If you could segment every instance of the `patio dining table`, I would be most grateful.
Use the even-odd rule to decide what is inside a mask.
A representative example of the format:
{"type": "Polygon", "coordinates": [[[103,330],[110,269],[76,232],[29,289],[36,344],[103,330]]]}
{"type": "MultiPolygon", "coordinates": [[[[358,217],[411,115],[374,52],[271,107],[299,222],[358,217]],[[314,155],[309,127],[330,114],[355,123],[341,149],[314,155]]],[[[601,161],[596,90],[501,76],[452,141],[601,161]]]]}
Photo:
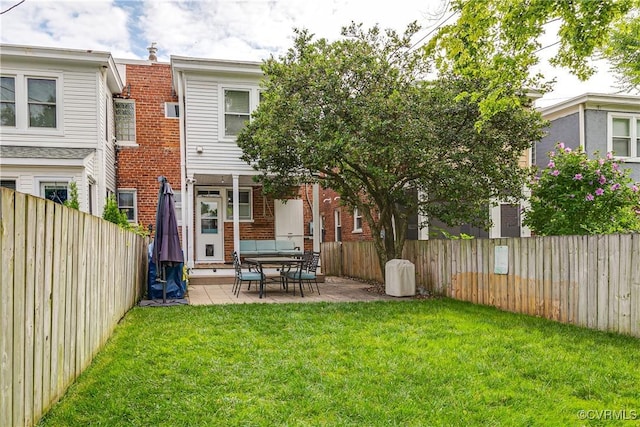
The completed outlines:
{"type": "MultiPolygon", "coordinates": [[[[264,273],[264,267],[278,267],[282,269],[293,266],[297,268],[301,267],[304,261],[305,260],[301,257],[268,256],[269,257],[254,257],[244,258],[245,263],[256,266],[261,275],[259,290],[259,298],[262,298],[265,293],[265,282],[266,276],[264,273]]],[[[300,289],[301,297],[304,297],[302,284],[302,280],[298,280],[298,284],[300,289]]]]}

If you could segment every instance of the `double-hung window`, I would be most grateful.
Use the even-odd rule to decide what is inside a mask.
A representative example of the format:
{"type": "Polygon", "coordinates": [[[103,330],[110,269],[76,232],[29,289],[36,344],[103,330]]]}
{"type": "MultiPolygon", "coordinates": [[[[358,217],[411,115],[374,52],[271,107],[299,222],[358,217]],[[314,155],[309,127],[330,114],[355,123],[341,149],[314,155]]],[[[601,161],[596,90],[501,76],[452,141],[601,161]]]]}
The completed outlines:
{"type": "Polygon", "coordinates": [[[251,106],[251,92],[248,90],[240,90],[224,89],[224,137],[236,137],[244,127],[246,122],[250,120],[251,106]]]}
{"type": "Polygon", "coordinates": [[[7,126],[16,127],[16,102],[15,81],[15,77],[3,76],[0,79],[0,124],[3,126],[7,126]]]}
{"type": "Polygon", "coordinates": [[[20,72],[0,76],[0,126],[7,128],[13,128],[19,132],[33,131],[37,132],[54,130],[61,131],[62,127],[60,123],[61,115],[61,76],[45,75],[26,75],[20,72]]]}
{"type": "Polygon", "coordinates": [[[28,109],[29,115],[29,127],[44,128],[57,128],[56,112],[57,108],[56,97],[56,82],[54,79],[34,78],[27,78],[28,109]]]}
{"type": "Polygon", "coordinates": [[[617,114],[609,113],[609,126],[608,151],[612,151],[615,157],[630,159],[640,159],[640,114],[617,114]]]}
{"type": "Polygon", "coordinates": [[[353,215],[354,224],[353,227],[353,232],[356,233],[361,233],[362,231],[362,216],[360,213],[358,208],[354,208],[353,215]]]}
{"type": "MultiPolygon", "coordinates": [[[[251,190],[245,189],[239,189],[239,198],[238,202],[239,206],[239,212],[238,216],[239,220],[252,220],[252,206],[251,202],[252,198],[251,194],[251,190]]],[[[226,220],[233,220],[234,211],[233,213],[234,206],[233,191],[232,189],[227,189],[227,207],[226,212],[227,216],[226,220]]]]}
{"type": "Polygon", "coordinates": [[[115,134],[118,144],[131,145],[136,145],[136,129],[135,106],[135,101],[129,100],[117,99],[114,103],[115,127],[115,134]]]}
{"type": "Polygon", "coordinates": [[[118,209],[126,214],[128,222],[137,222],[136,205],[136,190],[130,190],[118,189],[117,195],[118,209]]]}

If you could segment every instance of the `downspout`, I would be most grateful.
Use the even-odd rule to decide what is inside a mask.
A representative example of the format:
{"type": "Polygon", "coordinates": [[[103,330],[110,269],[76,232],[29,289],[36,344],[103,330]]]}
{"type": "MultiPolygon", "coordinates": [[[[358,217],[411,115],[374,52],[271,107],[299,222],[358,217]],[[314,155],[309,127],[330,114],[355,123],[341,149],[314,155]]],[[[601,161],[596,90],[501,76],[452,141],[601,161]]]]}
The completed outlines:
{"type": "MultiPolygon", "coordinates": [[[[96,152],[94,167],[94,173],[98,169],[95,175],[99,181],[98,188],[102,187],[104,194],[107,194],[108,186],[106,173],[107,163],[105,149],[106,145],[112,142],[107,140],[107,134],[102,142],[100,132],[97,131],[96,152]]],[[[107,68],[102,68],[99,73],[100,77],[100,83],[98,91],[98,106],[97,110],[98,116],[105,121],[108,113],[100,114],[100,109],[103,104],[102,97],[108,93],[110,93],[107,82],[107,68]]],[[[98,199],[96,202],[96,213],[102,216],[106,201],[98,199]]],[[[114,192],[117,192],[117,175],[118,171],[114,170],[114,171],[115,185],[114,192]]],[[[114,147],[114,163],[117,159],[114,147]]],[[[117,165],[113,164],[114,169],[117,167],[117,165]]],[[[105,125],[100,127],[104,129],[105,125]]]]}
{"type": "Polygon", "coordinates": [[[234,245],[234,250],[240,257],[240,235],[239,212],[239,174],[233,174],[232,177],[233,204],[233,223],[234,245]]]}
{"type": "Polygon", "coordinates": [[[186,168],[186,145],[185,136],[186,130],[184,93],[182,72],[180,71],[175,74],[177,79],[176,85],[179,105],[180,145],[181,190],[183,197],[182,203],[183,207],[181,212],[183,244],[186,248],[185,261],[188,269],[194,268],[193,253],[193,240],[191,222],[192,215],[193,185],[194,180],[187,177],[186,168]]]}
{"type": "Polygon", "coordinates": [[[582,104],[579,104],[579,145],[583,148],[586,153],[588,151],[587,150],[585,138],[585,112],[584,103],[580,103],[582,104]]]}

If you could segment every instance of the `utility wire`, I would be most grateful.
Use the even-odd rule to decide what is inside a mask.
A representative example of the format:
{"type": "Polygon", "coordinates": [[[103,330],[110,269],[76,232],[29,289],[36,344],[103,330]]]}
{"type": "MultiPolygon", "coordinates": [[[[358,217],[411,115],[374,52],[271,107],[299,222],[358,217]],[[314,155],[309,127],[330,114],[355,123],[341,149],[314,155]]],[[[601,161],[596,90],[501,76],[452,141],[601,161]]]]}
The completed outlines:
{"type": "Polygon", "coordinates": [[[21,0],[20,2],[12,6],[5,10],[0,12],[0,15],[4,14],[15,8],[25,2],[27,0],[21,0]]]}
{"type": "Polygon", "coordinates": [[[436,26],[428,33],[412,45],[408,50],[409,51],[411,50],[439,29],[448,21],[454,16],[456,15],[456,11],[448,17],[443,21],[436,26]]]}

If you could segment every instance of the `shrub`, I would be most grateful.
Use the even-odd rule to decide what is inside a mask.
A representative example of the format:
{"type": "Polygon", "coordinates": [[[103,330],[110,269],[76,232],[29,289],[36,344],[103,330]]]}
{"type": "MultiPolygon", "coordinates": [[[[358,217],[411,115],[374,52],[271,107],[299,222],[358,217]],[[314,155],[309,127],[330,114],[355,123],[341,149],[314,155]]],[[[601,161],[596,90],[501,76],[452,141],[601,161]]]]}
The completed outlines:
{"type": "MultiPolygon", "coordinates": [[[[633,183],[629,176],[630,170],[621,168],[621,161],[613,158],[612,153],[607,153],[606,158],[589,159],[582,147],[574,151],[559,142],[554,152],[549,153],[549,164],[530,183],[532,194],[529,208],[524,211],[525,218],[523,224],[529,226],[536,235],[566,235],[603,234],[640,232],[640,195],[638,183],[633,183]]],[[[596,151],[595,156],[600,157],[596,151]]]]}
{"type": "Polygon", "coordinates": [[[69,183],[69,188],[70,196],[64,203],[64,205],[70,208],[74,209],[79,210],[79,201],[77,184],[74,180],[69,183]]]}

